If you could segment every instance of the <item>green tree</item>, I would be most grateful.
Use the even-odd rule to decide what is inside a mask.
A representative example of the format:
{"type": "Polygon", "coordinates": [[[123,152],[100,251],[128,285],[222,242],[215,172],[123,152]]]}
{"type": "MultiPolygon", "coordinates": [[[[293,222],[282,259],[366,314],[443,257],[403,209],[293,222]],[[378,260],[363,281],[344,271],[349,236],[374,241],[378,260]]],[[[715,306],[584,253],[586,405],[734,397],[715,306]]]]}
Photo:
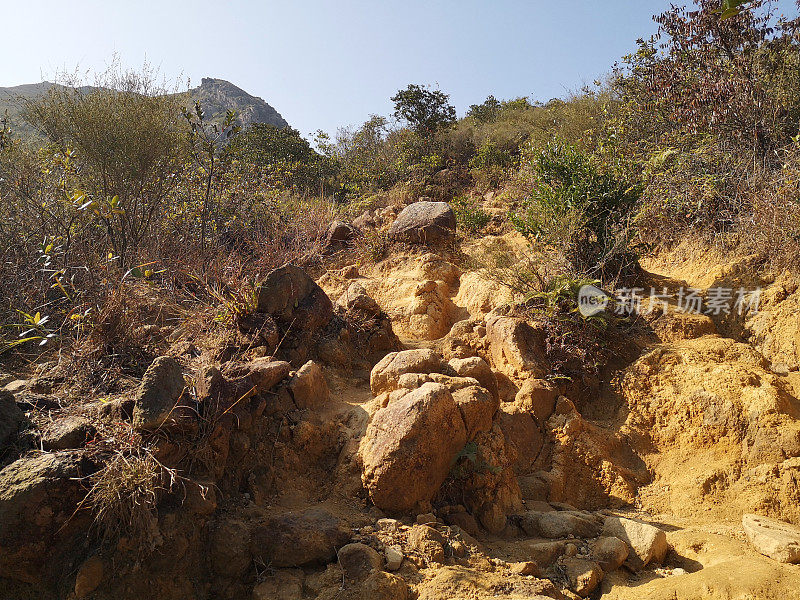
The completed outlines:
{"type": "Polygon", "coordinates": [[[483,103],[470,105],[467,116],[473,118],[480,123],[486,123],[493,122],[498,116],[502,107],[502,103],[491,94],[483,103]]]}
{"type": "Polygon", "coordinates": [[[239,132],[240,128],[235,122],[235,111],[229,110],[221,124],[209,122],[206,118],[200,102],[196,100],[194,110],[184,109],[183,114],[189,126],[189,154],[202,176],[204,190],[200,220],[200,245],[201,251],[205,251],[207,226],[212,206],[214,180],[220,178],[226,164],[221,160],[227,149],[225,143],[239,132]]]}
{"type": "Polygon", "coordinates": [[[454,123],[456,119],[456,110],[449,102],[449,96],[439,90],[431,90],[422,86],[411,84],[406,89],[398,91],[391,99],[395,104],[394,116],[407,122],[418,134],[426,136],[432,135],[437,129],[454,123]]]}

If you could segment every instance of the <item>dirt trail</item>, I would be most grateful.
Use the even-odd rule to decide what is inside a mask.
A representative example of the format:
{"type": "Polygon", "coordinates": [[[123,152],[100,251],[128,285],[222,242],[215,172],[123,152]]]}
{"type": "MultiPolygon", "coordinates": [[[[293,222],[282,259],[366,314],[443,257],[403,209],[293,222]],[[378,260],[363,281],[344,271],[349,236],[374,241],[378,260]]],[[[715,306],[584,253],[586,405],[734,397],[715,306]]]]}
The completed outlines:
{"type": "MultiPolygon", "coordinates": [[[[623,569],[610,574],[602,581],[602,597],[612,599],[644,598],[663,599],[725,598],[800,598],[800,567],[781,564],[759,554],[746,542],[740,526],[742,505],[725,506],[724,499],[709,494],[693,497],[681,488],[694,489],[701,474],[718,467],[724,471],[731,461],[723,455],[714,466],[713,452],[680,447],[678,442],[643,458],[656,475],[653,483],[640,488],[633,507],[617,513],[656,523],[667,531],[667,538],[672,548],[664,567],[640,573],[632,573],[623,569]],[[670,496],[670,487],[680,490],[670,496]]],[[[398,308],[414,303],[403,281],[418,280],[419,268],[418,264],[408,267],[393,265],[393,269],[363,278],[361,282],[393,317],[394,327],[406,334],[401,338],[405,349],[429,348],[441,352],[444,337],[431,339],[432,335],[414,336],[413,327],[408,327],[409,315],[398,308]]],[[[648,320],[659,339],[636,341],[643,348],[642,355],[669,350],[676,344],[692,341],[702,350],[724,339],[715,323],[706,317],[681,314],[671,300],[667,315],[648,320]]],[[[482,316],[496,305],[490,300],[501,295],[492,285],[471,273],[465,278],[452,278],[440,298],[447,330],[460,318],[482,316]],[[463,288],[465,279],[470,289],[463,288]]],[[[715,259],[704,256],[693,264],[684,260],[651,262],[648,280],[657,289],[666,288],[675,297],[682,288],[696,287],[705,290],[727,274],[724,268],[710,268],[715,259]]],[[[488,558],[512,563],[531,559],[531,545],[544,543],[551,540],[523,535],[511,538],[483,533],[478,537],[488,558]]],[[[495,583],[495,575],[477,568],[469,576],[475,579],[474,588],[495,583]]],[[[738,385],[736,369],[719,377],[722,386],[738,385]]],[[[597,420],[598,426],[620,424],[626,420],[622,408],[618,418],[597,420]]],[[[349,393],[359,398],[361,406],[368,404],[361,388],[342,391],[343,397],[349,393]]],[[[428,580],[436,578],[433,572],[426,575],[428,580]]],[[[681,383],[666,383],[681,388],[681,383]]]]}

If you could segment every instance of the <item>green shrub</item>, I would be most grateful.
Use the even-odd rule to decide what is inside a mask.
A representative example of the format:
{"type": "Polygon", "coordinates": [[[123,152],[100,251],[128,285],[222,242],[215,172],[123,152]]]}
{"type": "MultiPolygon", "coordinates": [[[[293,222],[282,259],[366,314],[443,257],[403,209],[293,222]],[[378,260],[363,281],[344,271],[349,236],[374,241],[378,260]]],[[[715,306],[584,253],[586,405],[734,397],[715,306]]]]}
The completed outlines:
{"type": "Polygon", "coordinates": [[[531,180],[531,192],[523,202],[521,211],[511,214],[512,223],[526,237],[557,250],[575,273],[584,276],[604,278],[626,273],[636,262],[632,240],[631,220],[641,192],[638,185],[632,186],[611,173],[604,172],[592,158],[570,145],[552,141],[544,150],[534,153],[526,167],[531,180]]]}
{"type": "Polygon", "coordinates": [[[483,229],[491,220],[491,215],[482,209],[476,201],[468,197],[460,196],[453,199],[450,203],[456,218],[459,228],[464,231],[470,233],[476,233],[483,229]]]}

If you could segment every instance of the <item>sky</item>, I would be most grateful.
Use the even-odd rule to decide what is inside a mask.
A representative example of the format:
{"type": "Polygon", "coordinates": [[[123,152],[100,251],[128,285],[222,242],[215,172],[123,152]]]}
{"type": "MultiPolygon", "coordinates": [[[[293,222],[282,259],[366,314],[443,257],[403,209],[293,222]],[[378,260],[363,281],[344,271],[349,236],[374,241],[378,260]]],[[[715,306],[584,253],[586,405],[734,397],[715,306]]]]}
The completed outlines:
{"type": "Polygon", "coordinates": [[[563,96],[604,75],[621,56],[635,49],[637,37],[648,37],[657,30],[651,16],[668,9],[669,1],[643,0],[402,0],[355,1],[291,0],[277,1],[207,0],[69,0],[0,0],[0,13],[4,25],[0,31],[0,83],[2,87],[55,79],[58,72],[104,70],[115,56],[127,67],[140,68],[146,61],[168,80],[199,85],[203,76],[225,79],[273,105],[292,126],[306,136],[319,129],[333,134],[339,127],[363,123],[372,114],[391,115],[391,96],[409,83],[428,84],[449,93],[459,115],[491,94],[503,100],[527,95],[542,101],[563,96]]]}

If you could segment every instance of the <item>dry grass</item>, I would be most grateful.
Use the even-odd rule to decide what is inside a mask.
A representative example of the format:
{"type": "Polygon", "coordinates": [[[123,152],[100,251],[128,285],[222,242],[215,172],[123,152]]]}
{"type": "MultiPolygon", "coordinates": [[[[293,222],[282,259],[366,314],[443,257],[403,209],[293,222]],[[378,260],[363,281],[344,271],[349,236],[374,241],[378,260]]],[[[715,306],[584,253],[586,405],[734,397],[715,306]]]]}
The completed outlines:
{"type": "Polygon", "coordinates": [[[106,462],[103,468],[88,479],[90,490],[80,506],[91,511],[100,539],[106,543],[112,543],[125,536],[130,542],[132,547],[145,551],[158,535],[155,513],[160,497],[171,490],[180,478],[175,471],[165,467],[154,457],[150,448],[146,446],[140,446],[130,451],[117,450],[106,462]]]}

